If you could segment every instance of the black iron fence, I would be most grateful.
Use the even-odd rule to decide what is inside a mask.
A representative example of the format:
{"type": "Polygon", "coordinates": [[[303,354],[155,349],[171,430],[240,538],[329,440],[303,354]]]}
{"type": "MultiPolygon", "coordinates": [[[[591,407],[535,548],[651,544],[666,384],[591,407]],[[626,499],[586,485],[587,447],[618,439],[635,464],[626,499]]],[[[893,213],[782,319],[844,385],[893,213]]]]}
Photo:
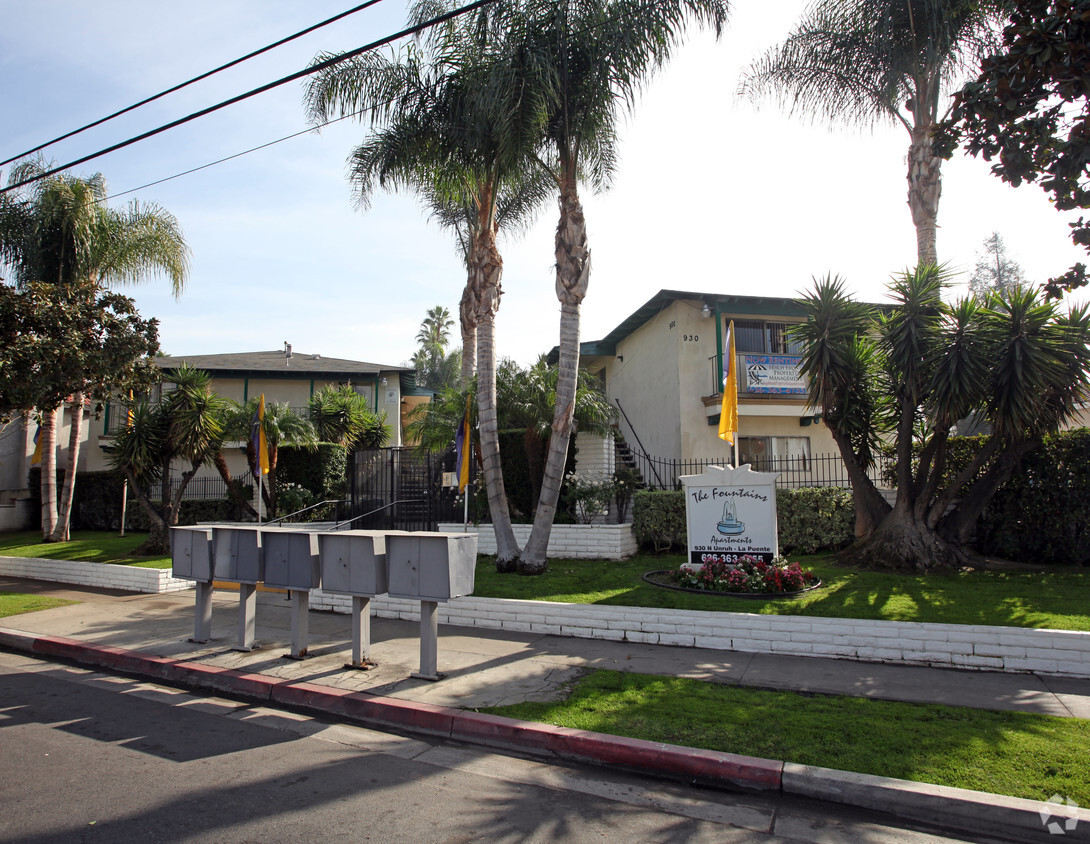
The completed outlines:
{"type": "Polygon", "coordinates": [[[443,472],[453,472],[455,459],[452,451],[435,454],[408,447],[390,448],[358,451],[353,455],[350,480],[351,518],[356,519],[352,526],[360,529],[436,530],[439,521],[462,521],[463,513],[456,490],[443,485],[443,472]]]}
{"type": "MultiPolygon", "coordinates": [[[[780,473],[775,483],[781,488],[830,487],[848,488],[852,485],[842,458],[838,453],[817,455],[762,458],[750,464],[755,471],[780,473]]],[[[709,466],[728,466],[730,461],[719,458],[681,460],[655,457],[630,447],[626,459],[639,474],[649,489],[672,490],[681,488],[680,476],[701,474],[709,466]]],[[[881,480],[887,468],[887,461],[881,458],[868,474],[879,487],[887,485],[881,480]]]]}

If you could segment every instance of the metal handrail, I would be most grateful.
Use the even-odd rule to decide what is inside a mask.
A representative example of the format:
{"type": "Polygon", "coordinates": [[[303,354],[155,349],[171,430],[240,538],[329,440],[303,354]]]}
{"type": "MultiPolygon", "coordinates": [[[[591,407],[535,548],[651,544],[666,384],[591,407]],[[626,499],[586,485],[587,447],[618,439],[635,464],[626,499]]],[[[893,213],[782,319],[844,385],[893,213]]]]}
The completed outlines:
{"type": "Polygon", "coordinates": [[[297,511],[277,518],[264,523],[268,526],[276,523],[301,514],[330,503],[349,503],[349,499],[340,499],[338,500],[326,500],[319,502],[297,511]]]}
{"type": "Polygon", "coordinates": [[[410,499],[408,500],[401,500],[395,501],[378,508],[345,521],[339,522],[328,528],[324,528],[325,531],[338,530],[343,526],[364,518],[399,504],[408,503],[419,503],[426,502],[427,499],[410,499]]]}
{"type": "MultiPolygon", "coordinates": [[[[618,407],[639,447],[640,451],[645,455],[649,454],[639,438],[639,436],[620,403],[619,399],[614,399],[615,402],[618,407]]],[[[650,467],[655,474],[656,480],[659,486],[662,486],[662,479],[653,463],[649,463],[650,467]]]]}

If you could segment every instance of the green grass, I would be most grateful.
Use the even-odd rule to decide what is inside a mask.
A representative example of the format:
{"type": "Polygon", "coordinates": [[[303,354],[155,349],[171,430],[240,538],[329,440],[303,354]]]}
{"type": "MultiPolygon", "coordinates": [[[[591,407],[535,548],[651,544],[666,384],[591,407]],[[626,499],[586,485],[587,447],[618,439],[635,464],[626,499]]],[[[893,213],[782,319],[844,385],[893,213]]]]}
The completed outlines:
{"type": "Polygon", "coordinates": [[[1034,714],[754,689],[692,680],[598,670],[573,683],[568,700],[548,703],[526,703],[480,710],[514,718],[622,736],[1040,800],[1060,793],[1086,806],[1090,801],[1090,721],[1034,714]]]}
{"type": "MultiPolygon", "coordinates": [[[[641,576],[651,570],[677,568],[686,557],[677,555],[644,555],[624,562],[553,559],[547,572],[537,578],[496,574],[493,558],[481,557],[477,565],[475,596],[578,603],[845,618],[993,625],[1090,631],[1090,569],[1060,568],[1045,572],[1015,571],[979,571],[916,575],[858,570],[837,566],[829,555],[796,558],[819,575],[825,586],[794,599],[759,598],[745,599],[673,591],[644,583],[641,576]]],[[[146,540],[146,533],[119,537],[113,532],[76,532],[67,543],[42,543],[37,532],[0,533],[0,555],[52,558],[169,569],[170,557],[137,557],[132,552],[146,540]]]]}
{"type": "Polygon", "coordinates": [[[74,601],[46,596],[4,592],[0,592],[0,618],[9,616],[78,603],[74,601]]]}
{"type": "Polygon", "coordinates": [[[746,599],[674,591],[644,583],[642,577],[647,571],[676,568],[685,560],[684,555],[645,555],[626,561],[552,560],[546,573],[536,578],[497,574],[490,558],[481,558],[477,566],[475,596],[581,603],[789,615],[1010,626],[1090,631],[1090,571],[1081,567],[1042,572],[1015,571],[1007,572],[979,571],[916,575],[858,570],[837,566],[830,556],[792,557],[817,573],[824,587],[793,599],[760,598],[746,599]]]}
{"type": "Polygon", "coordinates": [[[129,533],[123,538],[112,532],[94,531],[73,531],[69,542],[42,543],[40,531],[23,531],[0,534],[0,555],[116,564],[152,568],[168,568],[172,565],[169,556],[137,556],[132,552],[147,540],[147,533],[129,533]]]}

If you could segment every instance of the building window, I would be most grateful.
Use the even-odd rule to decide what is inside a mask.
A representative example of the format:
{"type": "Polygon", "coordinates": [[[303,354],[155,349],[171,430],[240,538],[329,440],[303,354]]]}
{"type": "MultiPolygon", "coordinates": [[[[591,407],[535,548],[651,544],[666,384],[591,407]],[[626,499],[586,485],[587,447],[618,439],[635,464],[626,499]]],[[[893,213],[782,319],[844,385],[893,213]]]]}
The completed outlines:
{"type": "Polygon", "coordinates": [[[808,471],[810,461],[810,441],[808,437],[742,436],[738,438],[740,464],[750,464],[755,471],[808,471]]]}
{"type": "Polygon", "coordinates": [[[768,322],[760,320],[735,320],[735,344],[737,353],[787,355],[801,355],[801,345],[788,337],[787,330],[793,323],[781,322],[768,322]]]}

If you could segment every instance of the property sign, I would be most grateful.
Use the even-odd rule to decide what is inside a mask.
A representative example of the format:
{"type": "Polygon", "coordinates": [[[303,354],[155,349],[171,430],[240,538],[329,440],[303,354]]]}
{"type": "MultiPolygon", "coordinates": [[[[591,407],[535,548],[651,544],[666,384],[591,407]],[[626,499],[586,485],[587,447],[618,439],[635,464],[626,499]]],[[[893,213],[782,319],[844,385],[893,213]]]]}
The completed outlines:
{"type": "Polygon", "coordinates": [[[789,355],[762,355],[744,354],[747,383],[747,391],[751,393],[803,395],[808,393],[806,381],[800,370],[801,357],[789,355]]]}
{"type": "Polygon", "coordinates": [[[701,474],[680,477],[686,499],[687,532],[690,563],[731,562],[746,554],[769,562],[778,553],[775,484],[778,473],[756,472],[747,464],[737,468],[710,466],[701,474]]]}

